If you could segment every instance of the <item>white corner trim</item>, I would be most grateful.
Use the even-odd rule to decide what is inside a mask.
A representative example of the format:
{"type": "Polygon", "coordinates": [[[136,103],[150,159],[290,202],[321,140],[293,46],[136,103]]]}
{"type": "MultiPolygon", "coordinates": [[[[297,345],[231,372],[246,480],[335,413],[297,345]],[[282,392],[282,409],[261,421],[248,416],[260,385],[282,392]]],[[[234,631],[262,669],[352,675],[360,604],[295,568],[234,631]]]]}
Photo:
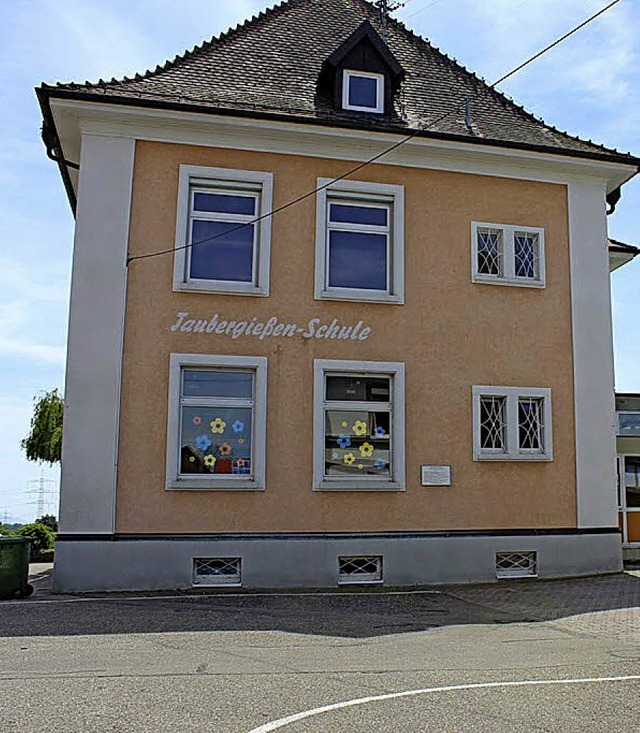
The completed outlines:
{"type": "Polygon", "coordinates": [[[317,182],[318,192],[316,196],[316,239],[315,262],[315,300],[344,300],[349,301],[383,303],[401,305],[405,303],[404,282],[404,231],[405,207],[404,186],[395,184],[384,184],[366,181],[343,180],[335,183],[329,178],[319,178],[317,182]],[[379,292],[363,289],[329,288],[326,283],[327,275],[328,229],[327,221],[328,211],[327,198],[332,194],[340,195],[342,192],[354,196],[354,203],[359,199],[376,201],[376,197],[381,201],[391,204],[393,215],[390,230],[390,256],[386,266],[390,269],[390,292],[379,292]]]}
{"type": "Polygon", "coordinates": [[[173,286],[174,291],[183,291],[246,295],[267,297],[269,293],[270,279],[271,217],[266,215],[273,209],[273,188],[274,174],[269,172],[239,170],[204,166],[180,165],[179,176],[175,246],[173,286]],[[187,274],[189,255],[185,245],[191,245],[189,221],[191,185],[195,182],[212,185],[218,182],[228,182],[256,184],[260,187],[259,208],[255,218],[264,217],[256,224],[258,232],[258,250],[256,262],[257,273],[254,283],[241,283],[199,280],[191,280],[187,274]]]}
{"type": "Polygon", "coordinates": [[[616,458],[614,372],[610,280],[608,264],[608,242],[605,205],[605,189],[603,184],[585,181],[570,185],[568,191],[569,229],[574,375],[577,505],[577,521],[579,528],[617,526],[617,510],[615,456],[616,458]]]}
{"type": "Polygon", "coordinates": [[[267,369],[268,361],[266,357],[213,355],[205,354],[181,354],[171,353],[170,357],[166,465],[166,490],[264,490],[266,486],[266,431],[267,409],[267,369]],[[206,476],[185,479],[179,477],[179,455],[181,376],[182,368],[186,366],[199,367],[244,368],[255,370],[255,386],[252,431],[252,460],[253,478],[206,476]]]}
{"type": "Polygon", "coordinates": [[[135,140],[116,137],[85,135],[82,140],[81,167],[73,260],[65,393],[65,423],[61,472],[60,510],[61,530],[66,533],[111,533],[115,531],[115,516],[121,381],[127,274],[126,268],[135,149],[135,140]]]}
{"type": "Polygon", "coordinates": [[[545,232],[544,228],[506,224],[478,222],[472,221],[471,226],[471,278],[473,283],[533,288],[542,289],[546,287],[545,232]],[[478,268],[478,229],[493,229],[502,231],[503,261],[503,274],[498,276],[479,273],[478,268]],[[524,233],[536,235],[538,239],[538,278],[517,277],[515,273],[515,233],[524,233]]]}
{"type": "Polygon", "coordinates": [[[318,491],[404,491],[406,487],[405,408],[405,366],[403,362],[384,362],[314,359],[314,381],[313,480],[313,490],[318,491]],[[324,446],[325,424],[324,407],[325,381],[324,377],[326,372],[351,372],[361,374],[383,374],[392,376],[393,395],[391,404],[392,420],[391,454],[392,465],[391,480],[384,480],[368,477],[349,479],[327,479],[324,475],[325,450],[324,446]]]}
{"type": "Polygon", "coordinates": [[[472,386],[472,393],[473,405],[472,411],[473,417],[473,461],[539,461],[548,462],[553,461],[553,427],[552,397],[551,388],[502,386],[472,386]],[[506,452],[491,452],[483,451],[480,446],[480,424],[481,420],[480,407],[480,399],[484,396],[506,397],[506,438],[507,448],[506,452]],[[542,398],[544,402],[543,429],[544,451],[538,453],[519,451],[519,435],[518,402],[519,398],[542,398]]]}

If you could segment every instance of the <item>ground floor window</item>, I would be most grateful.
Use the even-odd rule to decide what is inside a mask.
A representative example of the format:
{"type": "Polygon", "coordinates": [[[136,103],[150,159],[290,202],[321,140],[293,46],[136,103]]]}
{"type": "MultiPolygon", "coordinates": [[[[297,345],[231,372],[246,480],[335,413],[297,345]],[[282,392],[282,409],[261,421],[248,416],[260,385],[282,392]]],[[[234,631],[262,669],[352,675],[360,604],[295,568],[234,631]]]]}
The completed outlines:
{"type": "Polygon", "coordinates": [[[314,412],[314,488],[328,490],[404,490],[404,365],[399,363],[315,360],[314,412]]]}
{"type": "Polygon", "coordinates": [[[264,489],[266,413],[266,359],[253,357],[230,357],[188,354],[175,354],[171,356],[168,444],[167,488],[238,489],[264,489]]]}
{"type": "Polygon", "coordinates": [[[545,388],[494,387],[473,386],[474,449],[474,460],[552,460],[552,429],[551,390],[545,388]]]}

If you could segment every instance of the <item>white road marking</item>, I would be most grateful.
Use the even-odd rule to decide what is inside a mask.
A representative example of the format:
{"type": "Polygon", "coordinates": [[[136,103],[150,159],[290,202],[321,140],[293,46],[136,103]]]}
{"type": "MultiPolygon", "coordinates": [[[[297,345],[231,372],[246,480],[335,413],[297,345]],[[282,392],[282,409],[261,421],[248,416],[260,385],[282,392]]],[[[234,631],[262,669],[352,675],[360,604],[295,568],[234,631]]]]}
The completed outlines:
{"type": "Polygon", "coordinates": [[[201,600],[205,598],[242,597],[250,598],[255,597],[267,597],[271,598],[286,597],[349,597],[372,596],[413,595],[441,595],[441,591],[433,590],[410,590],[408,591],[378,591],[372,592],[368,591],[350,592],[337,591],[333,592],[302,592],[268,593],[235,592],[196,594],[174,595],[120,596],[94,597],[79,597],[54,599],[28,600],[19,599],[0,601],[0,607],[4,605],[16,605],[25,606],[30,605],[59,604],[89,602],[113,602],[136,601],[165,600],[201,600]]]}
{"type": "Polygon", "coordinates": [[[331,704],[294,714],[262,725],[253,729],[248,733],[269,733],[295,722],[335,710],[367,704],[373,702],[416,696],[422,694],[475,689],[573,684],[627,681],[633,680],[640,681],[640,675],[629,675],[629,676],[565,679],[539,680],[527,680],[504,682],[486,682],[426,688],[359,698],[331,704]]]}

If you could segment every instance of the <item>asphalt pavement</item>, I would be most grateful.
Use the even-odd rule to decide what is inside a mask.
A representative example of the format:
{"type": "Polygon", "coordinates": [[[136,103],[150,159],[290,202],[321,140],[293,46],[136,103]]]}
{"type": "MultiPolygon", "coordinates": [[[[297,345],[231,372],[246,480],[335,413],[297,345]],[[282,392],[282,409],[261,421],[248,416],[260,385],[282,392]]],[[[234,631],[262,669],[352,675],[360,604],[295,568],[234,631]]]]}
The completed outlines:
{"type": "Polygon", "coordinates": [[[539,582],[509,581],[487,586],[459,586],[408,592],[167,595],[54,596],[47,591],[48,568],[37,568],[36,593],[29,600],[0,602],[0,732],[199,731],[216,733],[327,732],[519,731],[639,731],[640,725],[640,577],[633,573],[587,579],[539,582]]]}

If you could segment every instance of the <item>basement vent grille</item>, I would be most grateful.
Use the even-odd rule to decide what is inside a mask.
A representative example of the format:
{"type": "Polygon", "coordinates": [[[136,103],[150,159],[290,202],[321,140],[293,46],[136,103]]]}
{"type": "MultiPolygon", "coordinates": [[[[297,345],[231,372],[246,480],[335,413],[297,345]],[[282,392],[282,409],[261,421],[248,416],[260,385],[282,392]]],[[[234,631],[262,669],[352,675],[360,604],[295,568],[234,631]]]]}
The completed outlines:
{"type": "Polygon", "coordinates": [[[232,585],[237,586],[241,585],[241,558],[194,558],[193,563],[193,586],[209,586],[232,585]]]}
{"type": "Polygon", "coordinates": [[[537,577],[537,551],[526,551],[524,552],[500,552],[496,553],[496,578],[504,578],[537,577]]]}
{"type": "Polygon", "coordinates": [[[339,568],[338,583],[343,584],[370,583],[382,582],[383,578],[382,571],[382,556],[347,556],[338,558],[339,564],[339,568]]]}

